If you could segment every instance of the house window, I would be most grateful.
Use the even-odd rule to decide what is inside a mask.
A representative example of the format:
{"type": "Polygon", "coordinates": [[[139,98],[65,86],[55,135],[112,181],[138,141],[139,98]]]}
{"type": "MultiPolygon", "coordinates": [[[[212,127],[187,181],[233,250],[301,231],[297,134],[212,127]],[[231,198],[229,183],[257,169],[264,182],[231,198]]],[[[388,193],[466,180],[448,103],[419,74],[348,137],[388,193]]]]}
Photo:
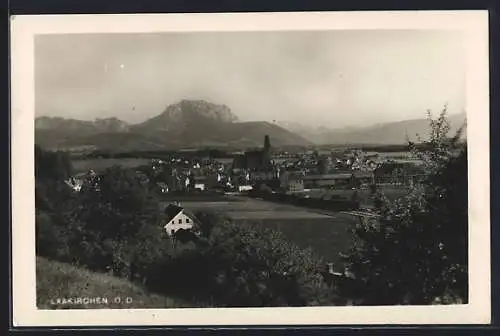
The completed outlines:
{"type": "Polygon", "coordinates": [[[174,221],[172,219],[172,224],[174,224],[174,221]]]}
{"type": "Polygon", "coordinates": [[[186,218],[186,223],[189,223],[190,222],[189,218],[186,218]]]}
{"type": "Polygon", "coordinates": [[[182,223],[182,219],[179,219],[178,222],[180,225],[182,223]]]}

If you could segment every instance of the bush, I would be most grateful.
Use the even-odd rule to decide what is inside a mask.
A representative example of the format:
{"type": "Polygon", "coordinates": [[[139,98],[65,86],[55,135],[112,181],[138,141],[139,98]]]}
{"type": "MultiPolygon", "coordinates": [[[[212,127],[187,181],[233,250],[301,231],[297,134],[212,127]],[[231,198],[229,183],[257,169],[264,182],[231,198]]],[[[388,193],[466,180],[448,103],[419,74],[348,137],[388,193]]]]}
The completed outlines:
{"type": "Polygon", "coordinates": [[[406,197],[392,202],[374,188],[376,210],[381,217],[377,220],[361,222],[355,231],[356,242],[346,259],[349,270],[356,276],[352,280],[344,282],[341,290],[345,296],[362,299],[364,304],[433,304],[438,297],[441,302],[466,302],[468,293],[467,274],[467,228],[468,224],[467,187],[467,159],[466,144],[459,141],[459,134],[450,140],[447,136],[449,129],[447,123],[445,110],[437,120],[431,120],[431,139],[418,148],[410,144],[416,155],[422,158],[430,175],[421,185],[414,186],[406,197]]]}
{"type": "Polygon", "coordinates": [[[35,247],[37,255],[44,256],[53,259],[64,261],[70,260],[68,242],[69,233],[70,229],[65,220],[66,213],[74,208],[74,196],[69,187],[64,184],[64,182],[48,180],[37,180],[35,186],[35,206],[36,210],[35,217],[35,226],[36,238],[35,247]]]}
{"type": "Polygon", "coordinates": [[[63,180],[67,178],[71,175],[72,171],[72,166],[69,154],[65,152],[53,152],[45,151],[38,146],[35,145],[35,177],[38,179],[47,180],[63,180]]]}
{"type": "Polygon", "coordinates": [[[157,203],[146,187],[133,171],[117,167],[111,167],[100,176],[89,174],[85,180],[80,193],[73,193],[65,184],[46,181],[37,185],[37,208],[45,209],[45,214],[40,213],[37,218],[37,253],[57,260],[70,262],[97,271],[111,272],[115,275],[132,279],[142,279],[141,273],[148,269],[162,249],[163,242],[157,203]]]}
{"type": "Polygon", "coordinates": [[[54,258],[57,254],[57,243],[59,242],[58,231],[54,224],[52,219],[48,213],[40,211],[36,211],[36,222],[35,226],[36,236],[36,254],[40,255],[54,258]]]}
{"type": "Polygon", "coordinates": [[[162,286],[164,292],[183,293],[193,299],[193,294],[198,300],[214,302],[218,305],[230,307],[291,306],[326,305],[333,304],[335,298],[332,291],[324,281],[320,272],[323,262],[308,250],[303,250],[286,240],[281,233],[244,224],[236,224],[228,220],[220,220],[214,227],[208,238],[201,238],[186,245],[182,244],[176,247],[176,252],[165,259],[160,269],[162,274],[156,274],[155,284],[149,283],[158,291],[162,286]]]}
{"type": "Polygon", "coordinates": [[[296,306],[333,304],[335,297],[320,273],[322,261],[314,256],[310,250],[303,250],[286,240],[280,233],[247,225],[238,225],[212,213],[197,213],[200,223],[195,235],[189,232],[179,233],[176,240],[168,239],[163,235],[157,200],[132,170],[112,166],[100,175],[88,174],[79,193],[74,193],[59,180],[38,179],[37,194],[37,253],[60,261],[67,261],[91,270],[105,272],[146,285],[148,289],[168,294],[180,295],[198,302],[213,302],[220,306],[296,306]]]}

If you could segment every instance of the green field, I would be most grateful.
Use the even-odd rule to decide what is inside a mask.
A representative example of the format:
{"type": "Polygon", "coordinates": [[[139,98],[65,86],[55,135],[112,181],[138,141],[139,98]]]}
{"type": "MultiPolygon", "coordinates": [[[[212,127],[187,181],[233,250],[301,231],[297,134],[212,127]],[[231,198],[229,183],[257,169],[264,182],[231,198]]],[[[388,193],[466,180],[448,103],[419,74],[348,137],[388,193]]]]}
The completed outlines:
{"type": "MultiPolygon", "coordinates": [[[[320,190],[312,190],[305,193],[314,198],[320,198],[323,196],[340,196],[349,199],[353,196],[355,190],[343,189],[333,189],[328,191],[320,190]]],[[[402,188],[387,186],[385,186],[380,188],[385,196],[390,200],[395,200],[404,196],[409,192],[406,188],[402,188]]],[[[357,191],[362,207],[369,207],[373,205],[373,201],[371,197],[370,193],[368,189],[362,189],[357,191]]]]}
{"type": "Polygon", "coordinates": [[[206,194],[202,192],[201,193],[181,194],[171,193],[167,193],[158,195],[161,204],[168,204],[172,202],[180,202],[188,204],[195,203],[200,203],[200,204],[217,202],[216,203],[230,202],[234,202],[227,196],[222,194],[206,194]]]}
{"type": "Polygon", "coordinates": [[[294,211],[290,212],[286,211],[253,211],[231,211],[229,214],[230,217],[235,220],[243,220],[247,219],[258,220],[280,220],[299,219],[303,219],[307,220],[312,219],[330,219],[331,217],[325,214],[317,213],[306,211],[294,211]]]}
{"type": "MultiPolygon", "coordinates": [[[[353,238],[352,230],[359,221],[358,217],[345,213],[309,209],[288,204],[271,202],[242,196],[226,196],[227,200],[219,201],[214,201],[191,200],[181,201],[181,206],[192,211],[211,211],[226,215],[236,222],[249,223],[263,226],[281,231],[286,237],[302,248],[311,248],[326,261],[336,264],[340,261],[339,253],[347,251],[352,244],[353,238]]],[[[396,199],[405,195],[407,190],[399,188],[384,188],[384,192],[389,199],[396,199]]],[[[368,190],[359,192],[364,206],[370,206],[371,202],[369,198],[368,190]]],[[[352,194],[353,190],[337,190],[332,192],[346,197],[352,194]]],[[[167,202],[162,205],[166,206],[167,202]]]]}
{"type": "Polygon", "coordinates": [[[335,263],[339,262],[339,252],[344,252],[351,244],[352,238],[351,229],[358,223],[358,218],[349,214],[337,213],[327,213],[317,210],[311,210],[287,204],[274,203],[261,200],[243,197],[232,197],[233,201],[219,202],[183,202],[182,206],[193,211],[208,210],[225,214],[237,222],[260,225],[281,231],[286,237],[302,248],[310,247],[321,257],[326,261],[335,263]]]}
{"type": "Polygon", "coordinates": [[[223,213],[235,218],[255,218],[260,219],[266,216],[276,218],[323,218],[328,217],[318,210],[314,210],[283,203],[265,201],[260,199],[241,196],[226,196],[226,200],[222,201],[191,201],[187,200],[181,203],[182,206],[193,211],[211,211],[223,213]]]}
{"type": "Polygon", "coordinates": [[[132,158],[102,158],[100,159],[76,159],[72,160],[73,169],[75,173],[79,173],[88,171],[89,169],[93,169],[95,171],[101,171],[107,168],[111,167],[115,165],[119,165],[128,168],[132,168],[148,164],[152,161],[150,159],[132,158]]]}
{"type": "Polygon", "coordinates": [[[77,309],[105,309],[128,308],[132,309],[149,308],[177,308],[200,307],[200,305],[191,305],[180,300],[149,293],[145,290],[125,280],[107,275],[92,272],[67,264],[49,260],[37,256],[36,263],[36,280],[37,308],[42,309],[66,309],[70,308],[77,309]],[[87,303],[69,304],[61,302],[63,298],[99,298],[100,303],[96,301],[87,303]],[[122,303],[116,303],[115,298],[120,298],[122,303]]]}
{"type": "Polygon", "coordinates": [[[303,248],[310,248],[326,262],[333,262],[337,270],[341,270],[340,263],[340,253],[347,252],[352,243],[353,236],[351,231],[359,220],[354,216],[346,214],[338,214],[336,217],[322,218],[297,218],[275,219],[240,219],[240,221],[263,226],[280,231],[291,241],[303,248]]]}

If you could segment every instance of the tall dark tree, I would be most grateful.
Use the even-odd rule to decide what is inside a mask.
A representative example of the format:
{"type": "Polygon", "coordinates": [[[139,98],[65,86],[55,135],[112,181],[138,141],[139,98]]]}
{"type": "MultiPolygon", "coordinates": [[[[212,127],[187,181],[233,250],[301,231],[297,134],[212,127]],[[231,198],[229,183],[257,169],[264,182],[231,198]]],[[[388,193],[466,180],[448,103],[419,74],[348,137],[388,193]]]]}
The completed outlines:
{"type": "Polygon", "coordinates": [[[89,175],[79,195],[80,206],[76,208],[68,219],[72,226],[73,237],[72,254],[79,257],[79,262],[97,270],[109,270],[120,276],[132,277],[133,264],[136,259],[145,257],[138,246],[142,246],[147,242],[150,249],[154,251],[161,243],[152,238],[161,237],[161,228],[157,202],[147,187],[143,185],[133,170],[117,167],[112,167],[98,175],[89,175]],[[153,234],[146,234],[149,232],[156,232],[153,234]]]}
{"type": "Polygon", "coordinates": [[[71,161],[69,157],[66,153],[56,152],[49,152],[44,150],[38,146],[35,146],[35,202],[36,212],[35,216],[36,250],[37,255],[39,255],[63,261],[68,261],[68,244],[67,240],[68,232],[68,226],[64,219],[66,213],[75,206],[75,194],[72,189],[67,186],[64,181],[71,172],[71,161]]]}
{"type": "Polygon", "coordinates": [[[377,194],[375,200],[376,210],[381,217],[376,220],[362,221],[355,231],[356,241],[347,258],[347,265],[355,278],[344,283],[342,290],[346,296],[354,296],[363,300],[365,304],[429,304],[439,300],[446,303],[467,301],[467,250],[467,229],[468,221],[467,194],[467,158],[466,145],[460,141],[461,128],[456,136],[448,137],[449,128],[445,109],[436,120],[430,118],[431,135],[419,149],[411,143],[411,150],[424,161],[429,177],[423,183],[413,186],[407,196],[392,202],[385,198],[382,192],[374,190],[377,194]]]}
{"type": "Polygon", "coordinates": [[[72,172],[72,166],[70,157],[69,153],[60,151],[54,152],[44,150],[35,144],[35,149],[34,153],[35,159],[35,177],[40,180],[40,179],[47,180],[64,180],[71,176],[72,172]]]}
{"type": "Polygon", "coordinates": [[[329,166],[328,159],[326,156],[321,156],[318,158],[317,165],[317,169],[319,174],[324,174],[328,173],[329,166]]]}

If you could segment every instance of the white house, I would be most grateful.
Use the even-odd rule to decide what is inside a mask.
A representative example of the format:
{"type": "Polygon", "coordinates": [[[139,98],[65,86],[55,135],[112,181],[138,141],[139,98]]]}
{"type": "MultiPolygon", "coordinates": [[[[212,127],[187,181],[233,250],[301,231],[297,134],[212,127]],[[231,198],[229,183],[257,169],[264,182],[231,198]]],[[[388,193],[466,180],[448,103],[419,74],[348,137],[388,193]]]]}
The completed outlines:
{"type": "Polygon", "coordinates": [[[204,191],[205,189],[205,184],[201,182],[197,182],[194,184],[194,188],[197,189],[204,191]]]}
{"type": "Polygon", "coordinates": [[[248,191],[252,190],[254,188],[250,185],[240,185],[239,187],[238,185],[238,190],[239,192],[248,191]]]}
{"type": "Polygon", "coordinates": [[[189,230],[193,229],[196,220],[195,216],[190,213],[180,206],[175,204],[171,204],[166,207],[165,212],[165,216],[166,214],[164,229],[169,236],[171,236],[180,229],[189,230]]]}
{"type": "Polygon", "coordinates": [[[169,188],[167,184],[163,182],[158,182],[157,185],[160,191],[160,192],[165,193],[169,192],[169,188]]]}
{"type": "Polygon", "coordinates": [[[81,191],[81,190],[83,183],[83,179],[71,177],[65,181],[66,184],[75,191],[77,192],[81,191]]]}

